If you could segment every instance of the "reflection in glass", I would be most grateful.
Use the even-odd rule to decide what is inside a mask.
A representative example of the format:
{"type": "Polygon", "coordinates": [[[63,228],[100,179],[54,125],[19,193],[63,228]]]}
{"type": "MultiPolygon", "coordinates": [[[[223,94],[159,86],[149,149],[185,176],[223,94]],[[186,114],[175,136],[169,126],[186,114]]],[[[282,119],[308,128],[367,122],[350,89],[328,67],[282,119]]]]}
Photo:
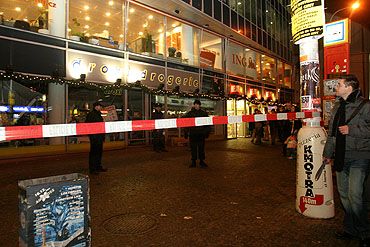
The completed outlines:
{"type": "Polygon", "coordinates": [[[17,0],[19,1],[0,1],[0,24],[21,29],[48,34],[49,34],[48,27],[48,17],[49,7],[40,3],[35,2],[37,1],[17,0]]]}
{"type": "Polygon", "coordinates": [[[202,33],[200,47],[200,67],[216,69],[222,70],[222,40],[221,38],[217,36],[204,31],[202,33]]]}
{"type": "Polygon", "coordinates": [[[110,4],[108,1],[98,0],[88,0],[83,2],[79,1],[70,1],[69,8],[68,34],[68,38],[72,40],[87,42],[91,44],[117,49],[122,48],[123,42],[123,15],[122,10],[123,0],[117,0],[110,4]]]}
{"type": "Polygon", "coordinates": [[[170,61],[178,62],[196,66],[200,65],[199,64],[199,50],[200,34],[200,30],[196,28],[180,22],[174,19],[168,18],[167,25],[166,36],[167,56],[170,61]]]}
{"type": "Polygon", "coordinates": [[[150,56],[162,58],[164,53],[165,46],[164,41],[164,16],[136,5],[130,4],[128,13],[127,24],[128,28],[127,33],[127,43],[128,51],[145,55],[150,56]]]}
{"type": "Polygon", "coordinates": [[[275,59],[265,55],[262,55],[261,57],[262,75],[262,80],[272,83],[275,83],[275,75],[276,73],[275,68],[276,64],[275,59]]]}

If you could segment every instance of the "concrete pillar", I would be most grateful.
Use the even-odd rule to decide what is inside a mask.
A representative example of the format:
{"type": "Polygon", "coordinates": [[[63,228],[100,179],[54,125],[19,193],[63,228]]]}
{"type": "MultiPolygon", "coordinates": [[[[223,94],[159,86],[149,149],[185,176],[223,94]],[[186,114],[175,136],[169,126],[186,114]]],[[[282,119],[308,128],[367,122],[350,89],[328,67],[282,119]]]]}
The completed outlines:
{"type": "MultiPolygon", "coordinates": [[[[48,88],[48,106],[49,110],[48,115],[48,124],[58,124],[65,123],[66,111],[65,113],[66,105],[66,87],[67,86],[53,83],[49,83],[48,88]]],[[[66,0],[53,0],[48,2],[48,23],[49,33],[54,36],[65,38],[66,36],[66,28],[67,24],[66,17],[66,0]]],[[[65,137],[58,137],[56,138],[50,138],[50,145],[64,144],[65,137]]]]}
{"type": "Polygon", "coordinates": [[[49,33],[52,35],[64,38],[66,37],[66,28],[67,24],[66,17],[66,0],[53,0],[48,2],[48,21],[49,33]]]}
{"type": "MultiPolygon", "coordinates": [[[[48,119],[47,124],[59,124],[66,123],[65,117],[66,115],[66,86],[65,84],[61,85],[59,84],[49,83],[48,86],[48,119]]],[[[58,137],[54,138],[50,138],[49,142],[51,146],[52,145],[63,144],[66,142],[64,142],[65,138],[63,137],[58,137]]]]}
{"type": "Polygon", "coordinates": [[[188,59],[188,64],[193,65],[194,63],[194,55],[193,57],[194,51],[194,42],[195,42],[194,38],[193,29],[192,27],[188,25],[182,24],[181,27],[181,45],[182,59],[188,59]]]}

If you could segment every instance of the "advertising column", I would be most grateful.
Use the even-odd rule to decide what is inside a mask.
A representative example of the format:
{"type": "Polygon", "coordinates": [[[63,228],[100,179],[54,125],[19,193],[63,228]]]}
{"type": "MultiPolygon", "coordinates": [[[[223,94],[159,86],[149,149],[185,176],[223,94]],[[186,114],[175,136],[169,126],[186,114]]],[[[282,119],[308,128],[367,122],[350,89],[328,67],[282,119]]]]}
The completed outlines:
{"type": "MultiPolygon", "coordinates": [[[[324,130],[320,125],[321,118],[313,118],[304,120],[304,125],[298,133],[297,164],[296,199],[296,210],[303,215],[314,218],[329,218],[334,217],[334,207],[332,177],[331,166],[323,164],[322,154],[326,138],[326,134],[324,130]]],[[[318,39],[322,37],[324,21],[324,7],[321,0],[291,0],[292,20],[292,29],[293,41],[300,46],[300,82],[301,104],[302,111],[321,111],[320,107],[321,103],[319,92],[320,92],[320,69],[318,46],[318,39]]]]}

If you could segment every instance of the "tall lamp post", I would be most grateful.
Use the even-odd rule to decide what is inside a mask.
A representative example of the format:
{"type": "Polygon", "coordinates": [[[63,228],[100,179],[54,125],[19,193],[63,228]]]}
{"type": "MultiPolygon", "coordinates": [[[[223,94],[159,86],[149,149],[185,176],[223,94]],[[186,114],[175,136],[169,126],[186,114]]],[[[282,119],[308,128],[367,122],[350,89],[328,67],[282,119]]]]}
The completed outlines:
{"type": "Polygon", "coordinates": [[[352,11],[358,9],[360,7],[360,3],[358,2],[356,2],[351,5],[352,6],[342,8],[334,12],[331,17],[329,21],[330,22],[332,22],[333,19],[336,14],[342,11],[347,9],[351,9],[352,11]]]}

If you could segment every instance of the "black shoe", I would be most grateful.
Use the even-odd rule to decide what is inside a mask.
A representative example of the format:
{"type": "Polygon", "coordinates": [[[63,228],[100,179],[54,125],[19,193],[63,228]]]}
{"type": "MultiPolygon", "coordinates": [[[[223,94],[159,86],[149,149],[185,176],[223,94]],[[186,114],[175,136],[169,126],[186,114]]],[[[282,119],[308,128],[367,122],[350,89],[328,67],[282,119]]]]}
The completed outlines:
{"type": "Polygon", "coordinates": [[[202,159],[200,162],[200,167],[203,168],[207,168],[208,166],[202,159]]]}
{"type": "Polygon", "coordinates": [[[362,247],[369,247],[370,245],[370,238],[365,238],[367,239],[360,239],[359,246],[362,247]]]}
{"type": "Polygon", "coordinates": [[[100,172],[106,172],[109,170],[107,168],[99,167],[97,171],[100,172]]]}
{"type": "Polygon", "coordinates": [[[343,231],[336,231],[335,234],[336,239],[345,240],[351,240],[356,238],[357,237],[347,232],[343,231]]]}
{"type": "Polygon", "coordinates": [[[100,173],[98,171],[94,170],[90,170],[89,173],[91,175],[97,175],[100,173]]]}
{"type": "Polygon", "coordinates": [[[193,160],[190,166],[188,167],[191,168],[195,168],[196,166],[196,161],[193,160]]]}

